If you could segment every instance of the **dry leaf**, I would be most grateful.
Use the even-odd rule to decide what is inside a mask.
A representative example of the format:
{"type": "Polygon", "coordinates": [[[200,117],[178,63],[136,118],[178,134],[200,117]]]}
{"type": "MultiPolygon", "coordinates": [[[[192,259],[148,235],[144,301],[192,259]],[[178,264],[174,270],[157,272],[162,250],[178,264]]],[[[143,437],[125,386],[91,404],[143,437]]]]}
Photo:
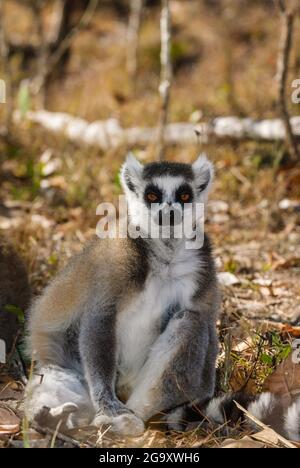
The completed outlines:
{"type": "Polygon", "coordinates": [[[261,334],[265,334],[270,331],[278,331],[280,334],[289,335],[289,337],[299,338],[300,336],[300,327],[298,326],[292,326],[288,324],[284,323],[270,321],[265,319],[261,319],[263,320],[249,320],[249,322],[252,326],[252,327],[256,329],[259,324],[259,331],[261,334]]]}
{"type": "Polygon", "coordinates": [[[7,400],[21,400],[23,396],[23,391],[18,388],[17,386],[13,385],[15,383],[11,384],[0,385],[0,401],[7,400]]]}
{"type": "MultiPolygon", "coordinates": [[[[27,432],[26,430],[26,439],[30,441],[34,441],[43,440],[45,439],[45,435],[40,433],[35,430],[30,428],[27,432]]],[[[24,441],[24,435],[22,431],[15,439],[18,440],[24,441]]]]}
{"type": "Polygon", "coordinates": [[[272,429],[265,424],[240,405],[239,403],[235,401],[236,406],[245,414],[246,414],[248,418],[252,421],[258,426],[262,428],[264,430],[271,431],[275,433],[274,436],[271,437],[275,437],[275,434],[278,439],[278,441],[282,443],[286,448],[296,448],[294,444],[289,441],[279,434],[278,434],[272,429]]]}
{"type": "Polygon", "coordinates": [[[274,264],[273,265],[273,269],[276,270],[280,269],[299,268],[300,266],[300,258],[298,257],[291,257],[287,259],[277,260],[279,261],[274,264]]]}
{"type": "Polygon", "coordinates": [[[300,327],[294,327],[288,324],[284,324],[282,330],[285,333],[287,333],[292,336],[296,338],[300,337],[300,327]]]}
{"type": "Polygon", "coordinates": [[[299,397],[300,393],[300,364],[293,363],[293,354],[280,364],[272,375],[268,377],[265,383],[264,388],[265,390],[278,395],[282,397],[286,401],[286,405],[292,403],[296,397],[299,397]]]}
{"type": "Polygon", "coordinates": [[[0,407],[0,436],[6,435],[15,434],[20,431],[20,420],[15,414],[13,411],[8,409],[9,408],[0,407]]]}
{"type": "Polygon", "coordinates": [[[14,424],[16,425],[0,425],[0,436],[10,435],[15,434],[19,432],[20,428],[19,424],[14,424]]]}
{"type": "Polygon", "coordinates": [[[251,437],[255,439],[268,445],[278,446],[279,440],[277,433],[273,430],[268,428],[266,428],[261,431],[255,434],[251,435],[251,437]]]}
{"type": "Polygon", "coordinates": [[[221,285],[226,287],[235,285],[240,284],[240,280],[233,274],[229,272],[220,272],[218,275],[218,279],[221,285]]]}
{"type": "Polygon", "coordinates": [[[265,444],[261,442],[257,441],[255,441],[251,438],[248,436],[246,436],[239,440],[229,439],[224,442],[221,447],[224,448],[228,448],[233,449],[231,448],[236,448],[240,449],[241,448],[264,448],[265,444]]]}
{"type": "Polygon", "coordinates": [[[273,281],[271,279],[261,278],[257,278],[253,280],[253,282],[254,284],[262,287],[266,287],[268,288],[272,286],[273,281]]]}

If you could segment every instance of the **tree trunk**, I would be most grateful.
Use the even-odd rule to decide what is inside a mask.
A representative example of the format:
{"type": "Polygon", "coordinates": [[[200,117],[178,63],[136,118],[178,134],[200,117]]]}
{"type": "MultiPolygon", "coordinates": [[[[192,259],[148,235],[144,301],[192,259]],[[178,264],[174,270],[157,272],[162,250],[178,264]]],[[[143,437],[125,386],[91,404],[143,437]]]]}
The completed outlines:
{"type": "Polygon", "coordinates": [[[6,350],[7,354],[11,353],[14,344],[18,336],[18,332],[20,328],[20,318],[17,311],[25,311],[29,304],[30,296],[30,289],[26,270],[22,261],[12,246],[2,237],[0,237],[0,340],[6,344],[6,350]]]}

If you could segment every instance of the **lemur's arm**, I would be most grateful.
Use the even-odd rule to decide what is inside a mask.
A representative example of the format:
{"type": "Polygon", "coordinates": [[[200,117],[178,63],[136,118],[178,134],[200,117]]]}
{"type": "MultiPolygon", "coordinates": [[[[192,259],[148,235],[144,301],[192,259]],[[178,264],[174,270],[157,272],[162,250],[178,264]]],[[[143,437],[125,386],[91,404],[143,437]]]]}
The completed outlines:
{"type": "Polygon", "coordinates": [[[114,416],[126,412],[126,408],[117,398],[115,392],[116,364],[116,352],[115,321],[116,313],[115,306],[111,305],[107,305],[90,310],[82,317],[80,329],[79,343],[79,347],[81,358],[84,368],[84,373],[89,386],[91,395],[95,408],[97,414],[104,414],[108,416],[114,416]]]}
{"type": "Polygon", "coordinates": [[[208,401],[214,395],[215,377],[215,365],[218,348],[214,320],[209,318],[210,310],[202,310],[209,307],[205,304],[201,310],[189,310],[175,314],[153,347],[150,355],[141,372],[137,385],[129,399],[126,406],[145,421],[157,413],[169,410],[185,402],[200,398],[204,402],[208,401]]]}

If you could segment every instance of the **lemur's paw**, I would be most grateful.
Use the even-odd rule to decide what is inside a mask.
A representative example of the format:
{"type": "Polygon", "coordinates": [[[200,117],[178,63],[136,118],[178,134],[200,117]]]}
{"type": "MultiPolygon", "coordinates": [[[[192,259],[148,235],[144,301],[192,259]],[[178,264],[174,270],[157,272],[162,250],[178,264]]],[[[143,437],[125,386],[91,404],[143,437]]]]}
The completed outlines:
{"type": "Polygon", "coordinates": [[[59,424],[61,428],[68,428],[68,419],[71,413],[75,413],[78,409],[78,405],[71,403],[66,403],[54,408],[50,408],[46,406],[44,406],[35,414],[34,419],[39,425],[43,427],[56,428],[59,424]]]}
{"type": "Polygon", "coordinates": [[[184,412],[182,407],[180,407],[176,409],[167,414],[163,419],[163,421],[166,425],[168,430],[171,431],[181,432],[185,431],[186,425],[185,421],[184,420],[184,412]]]}
{"type": "Polygon", "coordinates": [[[122,436],[128,436],[135,437],[141,435],[144,431],[145,427],[143,421],[137,417],[133,414],[129,413],[126,413],[116,416],[97,415],[94,419],[92,425],[102,429],[106,429],[110,432],[122,436]]]}
{"type": "Polygon", "coordinates": [[[76,404],[72,403],[66,403],[59,406],[50,410],[50,415],[53,417],[63,418],[70,415],[70,414],[75,412],[78,411],[78,407],[76,404]]]}
{"type": "Polygon", "coordinates": [[[143,421],[139,418],[133,414],[123,414],[114,418],[114,428],[115,426],[114,432],[121,434],[125,436],[133,436],[133,437],[141,435],[144,432],[145,428],[143,421]]]}
{"type": "Polygon", "coordinates": [[[91,424],[93,426],[99,428],[103,428],[107,429],[112,423],[112,419],[114,419],[110,416],[104,415],[99,414],[101,415],[96,415],[94,419],[91,424]]]}

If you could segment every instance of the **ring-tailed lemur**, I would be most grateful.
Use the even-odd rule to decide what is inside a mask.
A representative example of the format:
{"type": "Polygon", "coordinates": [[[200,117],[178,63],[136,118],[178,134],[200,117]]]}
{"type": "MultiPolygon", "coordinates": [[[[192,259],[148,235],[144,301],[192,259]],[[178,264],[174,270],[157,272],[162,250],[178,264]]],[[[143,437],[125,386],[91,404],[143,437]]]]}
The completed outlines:
{"type": "MultiPolygon", "coordinates": [[[[29,343],[33,358],[37,363],[37,370],[27,389],[26,413],[29,418],[35,418],[44,424],[53,424],[62,418],[67,429],[82,424],[109,425],[113,431],[123,434],[138,434],[144,430],[144,422],[154,415],[200,397],[203,403],[213,398],[215,383],[215,365],[218,349],[216,322],[220,301],[214,265],[209,240],[205,237],[202,248],[186,249],[186,238],[146,238],[142,236],[136,238],[96,239],[59,274],[31,308],[29,328],[29,343]]],[[[127,159],[121,171],[122,184],[127,198],[130,223],[144,231],[147,212],[157,218],[158,213],[149,209],[154,204],[160,208],[205,202],[212,181],[213,166],[203,155],[193,165],[165,162],[142,165],[132,156],[127,159]]]]}
{"type": "Polygon", "coordinates": [[[144,430],[144,423],[154,415],[177,408],[170,416],[181,415],[188,408],[184,403],[196,401],[200,407],[206,407],[213,397],[215,389],[215,368],[218,349],[216,322],[220,305],[220,297],[209,239],[205,235],[202,248],[187,248],[186,238],[164,237],[153,238],[142,235],[147,230],[149,217],[161,226],[160,212],[168,206],[175,209],[206,202],[213,175],[213,167],[205,156],[201,156],[193,165],[163,162],[143,166],[131,155],[121,170],[121,179],[128,203],[130,225],[140,229],[141,236],[123,238],[95,240],[80,254],[74,257],[69,264],[53,281],[32,307],[29,328],[29,343],[33,358],[37,363],[36,371],[27,388],[26,411],[28,418],[35,419],[41,424],[56,426],[60,420],[60,431],[82,425],[109,426],[110,430],[123,435],[138,435],[144,430]]]}

